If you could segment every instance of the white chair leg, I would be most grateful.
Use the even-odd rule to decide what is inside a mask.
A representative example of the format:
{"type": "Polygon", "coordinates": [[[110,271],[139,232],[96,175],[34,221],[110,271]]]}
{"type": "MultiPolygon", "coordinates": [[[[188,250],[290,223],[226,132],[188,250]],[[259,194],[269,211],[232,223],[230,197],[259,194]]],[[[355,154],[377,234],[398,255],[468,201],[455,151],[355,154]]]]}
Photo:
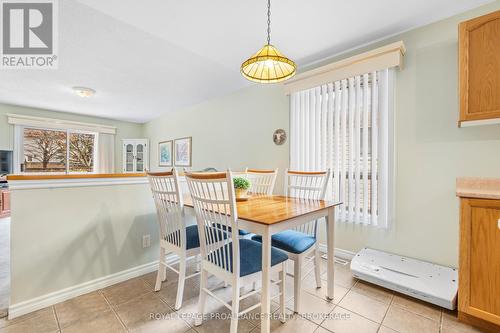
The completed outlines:
{"type": "Polygon", "coordinates": [[[201,270],[201,255],[196,255],[196,259],[195,257],[196,263],[196,272],[200,272],[201,270]]]}
{"type": "Polygon", "coordinates": [[[232,285],[233,289],[232,306],[232,311],[230,329],[230,333],[237,333],[238,323],[239,305],[240,289],[238,285],[237,279],[236,278],[236,283],[232,285]]]}
{"type": "Polygon", "coordinates": [[[181,308],[182,304],[184,288],[185,283],[186,269],[186,259],[187,258],[184,257],[180,258],[179,269],[179,275],[177,293],[175,306],[175,310],[179,310],[181,308]]]}
{"type": "MultiPolygon", "coordinates": [[[[166,281],[167,279],[167,266],[165,265],[163,265],[161,273],[162,275],[162,279],[161,277],[162,282],[166,281]]],[[[160,254],[160,257],[163,262],[166,263],[166,259],[165,257],[167,253],[166,253],[165,249],[163,249],[163,253],[160,254]]]]}
{"type": "Polygon", "coordinates": [[[302,280],[301,271],[303,258],[299,254],[294,262],[294,312],[296,313],[300,313],[301,296],[302,290],[302,280]]]}
{"type": "Polygon", "coordinates": [[[319,249],[319,245],[317,241],[316,244],[314,253],[315,259],[314,257],[315,271],[316,287],[319,288],[321,288],[322,284],[321,283],[321,253],[319,249]]]}
{"type": "Polygon", "coordinates": [[[161,284],[164,279],[164,274],[166,275],[166,272],[164,273],[164,268],[166,268],[165,263],[164,265],[165,257],[165,248],[161,247],[160,248],[159,264],[158,268],[155,286],[154,290],[158,292],[161,288],[161,284]]]}
{"type": "Polygon", "coordinates": [[[257,288],[257,282],[253,282],[252,285],[252,291],[255,291],[257,288]]]}
{"type": "Polygon", "coordinates": [[[195,326],[200,326],[202,323],[204,315],[206,298],[207,295],[203,288],[207,288],[208,282],[208,273],[202,268],[200,275],[200,288],[198,306],[198,311],[197,315],[195,319],[195,326]]]}
{"type": "Polygon", "coordinates": [[[286,278],[287,274],[286,270],[287,266],[285,260],[282,265],[282,269],[279,274],[279,279],[281,280],[280,287],[280,319],[281,323],[285,323],[286,321],[286,297],[285,293],[286,287],[286,278]]]}

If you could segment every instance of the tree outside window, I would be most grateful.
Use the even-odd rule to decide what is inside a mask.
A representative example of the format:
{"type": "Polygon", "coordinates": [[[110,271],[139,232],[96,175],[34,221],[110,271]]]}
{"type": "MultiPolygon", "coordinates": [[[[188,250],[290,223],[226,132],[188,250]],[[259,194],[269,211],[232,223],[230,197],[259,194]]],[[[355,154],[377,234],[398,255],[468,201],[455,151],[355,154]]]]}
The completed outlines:
{"type": "Polygon", "coordinates": [[[94,134],[78,133],[70,133],[70,137],[69,141],[70,145],[69,154],[69,172],[93,172],[94,158],[94,150],[95,136],[94,134]]]}
{"type": "Polygon", "coordinates": [[[69,173],[73,172],[84,173],[93,172],[94,164],[95,134],[91,133],[84,133],[59,130],[38,129],[32,128],[25,128],[23,133],[24,147],[24,172],[49,173],[69,173]]]}

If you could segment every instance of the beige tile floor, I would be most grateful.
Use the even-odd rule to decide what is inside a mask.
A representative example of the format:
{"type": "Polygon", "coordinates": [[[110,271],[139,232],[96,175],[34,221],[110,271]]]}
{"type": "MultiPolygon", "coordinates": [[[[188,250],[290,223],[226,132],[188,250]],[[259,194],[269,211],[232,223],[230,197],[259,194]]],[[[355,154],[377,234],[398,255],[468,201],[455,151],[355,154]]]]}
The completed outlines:
{"type": "MultiPolygon", "coordinates": [[[[69,300],[10,321],[0,319],[0,333],[34,332],[38,333],[49,332],[151,332],[192,333],[201,332],[220,333],[229,331],[229,320],[221,319],[228,315],[229,311],[212,298],[208,299],[206,309],[211,315],[200,327],[195,327],[191,314],[196,313],[199,282],[198,278],[194,278],[187,283],[183,306],[178,312],[173,310],[176,286],[176,275],[170,273],[160,292],[153,292],[155,272],[116,285],[69,300]]],[[[458,322],[455,313],[432,306],[354,279],[350,273],[349,267],[336,264],[335,273],[335,298],[331,303],[325,300],[326,285],[316,290],[313,275],[307,275],[304,280],[303,304],[304,316],[292,315],[292,298],[287,303],[288,321],[283,325],[277,320],[272,321],[272,332],[361,333],[467,333],[480,331],[458,322]]],[[[260,321],[250,317],[239,320],[238,333],[260,333],[260,321]]],[[[216,288],[217,295],[226,300],[231,299],[231,288],[226,288],[214,278],[210,279],[210,288],[216,288]]],[[[260,295],[254,295],[241,303],[243,308],[258,302],[260,295]]],[[[292,278],[288,278],[286,290],[289,296],[293,296],[293,287],[292,278]]],[[[272,311],[279,311],[279,305],[273,302],[272,311]]],[[[324,260],[323,271],[327,267],[324,260]]],[[[252,314],[259,313],[257,308],[252,314]]]]}

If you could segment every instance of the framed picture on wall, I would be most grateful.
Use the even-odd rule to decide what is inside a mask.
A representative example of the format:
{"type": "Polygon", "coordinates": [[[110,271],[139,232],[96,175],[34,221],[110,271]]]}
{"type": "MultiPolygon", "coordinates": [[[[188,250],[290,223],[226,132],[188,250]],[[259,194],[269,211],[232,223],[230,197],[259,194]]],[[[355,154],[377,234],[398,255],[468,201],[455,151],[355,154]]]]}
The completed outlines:
{"type": "Polygon", "coordinates": [[[174,144],[174,149],[175,153],[174,154],[175,166],[188,167],[192,166],[192,138],[190,137],[175,139],[174,144]]]}
{"type": "Polygon", "coordinates": [[[158,156],[159,166],[162,167],[169,167],[173,166],[173,142],[174,141],[171,140],[167,141],[159,142],[158,147],[158,156]]]}

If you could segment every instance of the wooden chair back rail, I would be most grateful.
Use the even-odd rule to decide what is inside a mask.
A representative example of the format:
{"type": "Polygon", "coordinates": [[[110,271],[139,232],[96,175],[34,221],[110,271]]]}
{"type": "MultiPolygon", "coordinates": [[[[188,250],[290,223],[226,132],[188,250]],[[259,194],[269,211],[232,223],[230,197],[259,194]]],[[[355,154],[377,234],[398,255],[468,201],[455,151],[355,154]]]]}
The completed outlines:
{"type": "Polygon", "coordinates": [[[272,170],[261,170],[249,169],[247,168],[245,172],[247,179],[251,181],[251,186],[248,192],[255,194],[262,194],[271,195],[273,192],[277,176],[278,169],[272,170]]]}
{"type": "Polygon", "coordinates": [[[301,175],[307,176],[308,175],[312,176],[317,175],[324,175],[329,171],[297,171],[287,170],[287,172],[288,174],[301,175]]]}
{"type": "MultiPolygon", "coordinates": [[[[324,172],[286,171],[285,178],[285,195],[309,200],[324,200],[330,176],[330,169],[324,172]]],[[[301,225],[295,228],[295,230],[316,237],[317,233],[317,221],[312,221],[312,222],[301,225]]]]}
{"type": "Polygon", "coordinates": [[[179,189],[178,178],[176,171],[173,171],[170,175],[167,173],[162,173],[162,175],[155,175],[148,173],[147,176],[151,189],[157,212],[157,216],[160,230],[160,238],[177,247],[181,248],[185,248],[186,240],[185,224],[182,218],[183,203],[183,199],[179,189]]]}
{"type": "Polygon", "coordinates": [[[185,175],[186,178],[197,179],[214,180],[218,180],[223,179],[227,177],[227,173],[225,172],[212,172],[202,173],[186,172],[185,175]]]}
{"type": "Polygon", "coordinates": [[[226,173],[213,174],[208,177],[199,177],[190,175],[186,177],[197,219],[200,241],[201,254],[203,259],[215,265],[222,270],[232,274],[239,274],[239,250],[237,218],[232,178],[230,171],[226,173]],[[230,263],[229,250],[232,250],[233,259],[230,263]],[[228,246],[232,243],[231,247],[228,246]]]}
{"type": "Polygon", "coordinates": [[[271,170],[264,170],[260,169],[262,170],[256,169],[249,169],[247,168],[245,172],[248,173],[264,173],[262,174],[270,173],[274,173],[278,170],[277,169],[271,170]]]}
{"type": "Polygon", "coordinates": [[[149,176],[172,176],[173,174],[173,168],[171,171],[161,172],[151,172],[146,170],[146,175],[149,176]]]}

